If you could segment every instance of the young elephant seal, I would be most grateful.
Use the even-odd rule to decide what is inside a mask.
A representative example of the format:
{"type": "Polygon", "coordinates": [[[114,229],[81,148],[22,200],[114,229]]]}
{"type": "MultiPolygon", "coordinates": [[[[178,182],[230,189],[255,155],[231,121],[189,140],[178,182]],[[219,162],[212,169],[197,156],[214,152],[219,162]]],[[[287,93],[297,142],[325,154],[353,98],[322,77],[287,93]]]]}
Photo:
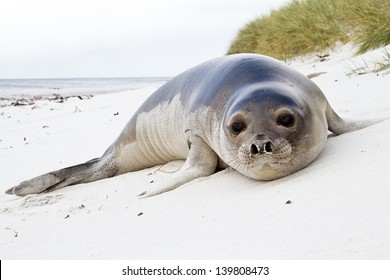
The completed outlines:
{"type": "Polygon", "coordinates": [[[324,147],[327,137],[328,129],[335,134],[347,133],[367,126],[371,123],[345,121],[336,114],[319,88],[309,79],[281,62],[266,56],[251,54],[238,54],[221,57],[204,63],[190,69],[166,83],[148,98],[130,120],[116,140],[100,158],[78,165],[45,174],[23,182],[5,192],[20,196],[59,189],[66,186],[93,181],[161,164],[178,159],[187,159],[182,168],[163,184],[163,188],[145,195],[152,196],[175,188],[197,178],[212,175],[217,167],[224,168],[230,166],[246,176],[259,180],[272,180],[285,176],[303,168],[315,159],[324,147]]]}

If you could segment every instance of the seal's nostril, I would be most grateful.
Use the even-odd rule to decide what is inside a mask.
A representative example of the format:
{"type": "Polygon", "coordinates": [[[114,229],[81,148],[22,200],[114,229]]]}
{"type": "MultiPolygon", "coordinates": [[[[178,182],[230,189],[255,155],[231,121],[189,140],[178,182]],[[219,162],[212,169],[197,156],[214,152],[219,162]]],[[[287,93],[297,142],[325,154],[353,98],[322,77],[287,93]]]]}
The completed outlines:
{"type": "Polygon", "coordinates": [[[253,155],[257,155],[259,152],[259,150],[255,144],[252,144],[250,148],[251,154],[253,155]]]}
{"type": "Polygon", "coordinates": [[[266,142],[264,145],[264,149],[265,153],[272,153],[273,151],[272,143],[270,142],[266,142]]]}

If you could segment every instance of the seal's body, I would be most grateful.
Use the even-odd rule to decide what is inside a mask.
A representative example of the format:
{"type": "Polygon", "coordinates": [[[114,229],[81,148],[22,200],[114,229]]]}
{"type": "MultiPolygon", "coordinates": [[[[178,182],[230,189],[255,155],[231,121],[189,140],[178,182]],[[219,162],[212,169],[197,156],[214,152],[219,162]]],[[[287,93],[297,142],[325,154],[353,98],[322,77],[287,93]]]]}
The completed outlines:
{"type": "Polygon", "coordinates": [[[162,184],[163,188],[146,195],[150,196],[173,189],[196,178],[212,175],[218,166],[222,168],[230,166],[246,176],[259,180],[273,180],[290,174],[306,166],[315,159],[324,147],[327,137],[328,129],[336,134],[352,131],[370,125],[366,122],[347,122],[337,116],[321,91],[311,80],[280,62],[270,57],[252,54],[236,54],[215,59],[192,68],[166,83],[147,99],[130,120],[114,143],[109,147],[102,157],[82,164],[45,174],[24,182],[10,189],[5,193],[23,196],[61,188],[65,186],[89,182],[128,172],[142,169],[178,159],[186,159],[185,165],[174,176],[162,184]]]}

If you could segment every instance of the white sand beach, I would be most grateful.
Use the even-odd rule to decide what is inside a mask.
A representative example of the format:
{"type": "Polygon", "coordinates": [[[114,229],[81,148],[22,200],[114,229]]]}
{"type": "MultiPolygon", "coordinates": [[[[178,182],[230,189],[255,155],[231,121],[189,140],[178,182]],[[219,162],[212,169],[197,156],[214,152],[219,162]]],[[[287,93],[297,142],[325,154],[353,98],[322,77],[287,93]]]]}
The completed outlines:
{"type": "MultiPolygon", "coordinates": [[[[159,180],[182,165],[180,161],[87,184],[76,185],[52,192],[20,198],[4,194],[5,190],[31,177],[99,157],[118,135],[136,109],[157,88],[153,87],[113,94],[97,95],[90,99],[71,98],[62,103],[42,100],[27,106],[7,106],[0,109],[0,259],[390,259],[390,118],[365,129],[335,137],[330,136],[326,147],[317,159],[306,168],[289,176],[270,182],[255,181],[229,169],[184,185],[176,190],[151,198],[139,199],[136,195],[157,185],[159,180]]],[[[346,75],[364,62],[376,61],[384,55],[384,49],[375,50],[360,56],[353,56],[352,47],[348,45],[329,53],[323,62],[315,55],[297,59],[288,64],[305,74],[326,72],[312,79],[322,90],[337,113],[343,117],[357,119],[385,119],[390,117],[390,78],[389,69],[377,73],[371,72],[361,75],[346,75]]]]}

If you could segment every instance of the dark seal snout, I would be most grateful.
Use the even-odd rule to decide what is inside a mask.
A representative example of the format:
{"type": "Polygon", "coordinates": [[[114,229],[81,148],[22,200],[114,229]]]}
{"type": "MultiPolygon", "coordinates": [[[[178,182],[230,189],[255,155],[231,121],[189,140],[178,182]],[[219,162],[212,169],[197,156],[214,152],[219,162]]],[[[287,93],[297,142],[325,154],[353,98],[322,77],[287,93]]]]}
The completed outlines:
{"type": "Polygon", "coordinates": [[[273,152],[273,144],[271,140],[269,138],[262,135],[258,136],[252,141],[252,142],[250,146],[250,154],[253,156],[262,155],[266,154],[271,155],[273,152]]]}

